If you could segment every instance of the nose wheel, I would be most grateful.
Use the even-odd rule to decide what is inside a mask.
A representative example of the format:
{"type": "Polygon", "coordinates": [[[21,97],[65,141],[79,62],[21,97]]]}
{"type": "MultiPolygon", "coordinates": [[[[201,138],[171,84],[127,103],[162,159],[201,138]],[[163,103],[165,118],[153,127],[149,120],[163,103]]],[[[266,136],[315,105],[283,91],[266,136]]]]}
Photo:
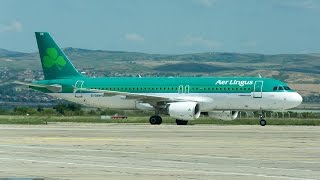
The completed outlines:
{"type": "Polygon", "coordinates": [[[265,126],[267,123],[268,122],[264,119],[262,114],[258,115],[260,116],[260,124],[261,126],[265,126]]]}
{"type": "Polygon", "coordinates": [[[261,126],[265,126],[267,123],[268,122],[264,119],[260,119],[260,124],[261,126]]]}

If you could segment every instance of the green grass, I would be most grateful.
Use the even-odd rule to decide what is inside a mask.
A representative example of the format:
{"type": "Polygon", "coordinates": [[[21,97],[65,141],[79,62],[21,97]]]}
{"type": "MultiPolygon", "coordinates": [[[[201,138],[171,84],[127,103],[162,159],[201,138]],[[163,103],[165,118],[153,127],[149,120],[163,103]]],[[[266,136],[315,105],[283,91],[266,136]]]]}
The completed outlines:
{"type": "Polygon", "coordinates": [[[24,116],[15,116],[3,115],[1,116],[0,117],[0,124],[33,124],[31,125],[38,124],[46,124],[45,119],[45,117],[39,118],[40,117],[24,116]]]}
{"type": "MultiPolygon", "coordinates": [[[[190,121],[189,124],[207,124],[226,125],[259,125],[259,120],[257,119],[252,118],[248,119],[238,119],[231,121],[225,121],[216,119],[206,118],[201,118],[195,121],[190,121]]],[[[303,119],[293,118],[289,119],[289,118],[282,119],[278,118],[280,119],[266,119],[267,121],[267,125],[295,125],[314,126],[320,126],[320,119],[303,119]]]]}
{"type": "MultiPolygon", "coordinates": [[[[90,123],[144,123],[149,124],[149,117],[130,117],[127,119],[117,119],[101,120],[99,116],[16,116],[2,115],[0,118],[0,124],[46,124],[52,122],[67,122],[90,123]]],[[[228,125],[259,125],[259,119],[237,119],[233,121],[225,121],[209,118],[200,118],[194,121],[189,121],[189,125],[202,124],[228,125]]],[[[267,125],[294,125],[315,126],[320,126],[320,119],[300,119],[294,118],[290,119],[286,118],[287,119],[267,119],[267,125]]],[[[163,117],[163,124],[175,124],[175,119],[168,117],[163,117]]]]}

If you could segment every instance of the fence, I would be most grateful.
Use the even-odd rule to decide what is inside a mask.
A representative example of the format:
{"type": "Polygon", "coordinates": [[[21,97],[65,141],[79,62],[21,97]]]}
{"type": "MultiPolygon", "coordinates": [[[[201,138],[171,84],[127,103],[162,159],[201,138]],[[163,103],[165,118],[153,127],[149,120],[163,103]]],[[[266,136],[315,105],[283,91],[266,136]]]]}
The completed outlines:
{"type": "MultiPolygon", "coordinates": [[[[268,118],[274,118],[278,119],[289,118],[320,118],[320,111],[316,110],[317,111],[309,110],[311,111],[305,110],[301,111],[281,111],[283,112],[268,111],[263,113],[263,117],[268,118]]],[[[259,116],[260,116],[258,112],[246,111],[240,111],[238,117],[239,118],[259,118],[259,116]]]]}

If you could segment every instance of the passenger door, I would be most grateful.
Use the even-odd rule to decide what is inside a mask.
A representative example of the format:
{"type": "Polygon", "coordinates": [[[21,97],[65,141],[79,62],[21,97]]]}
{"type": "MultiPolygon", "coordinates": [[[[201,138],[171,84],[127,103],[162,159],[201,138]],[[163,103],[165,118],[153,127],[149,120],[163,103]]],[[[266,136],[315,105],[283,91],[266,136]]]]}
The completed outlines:
{"type": "Polygon", "coordinates": [[[184,89],[183,85],[180,85],[178,88],[178,93],[181,94],[183,93],[183,89],[184,89]]]}
{"type": "Polygon", "coordinates": [[[253,94],[253,98],[262,98],[262,91],[263,85],[263,81],[255,81],[253,94]]]}
{"type": "Polygon", "coordinates": [[[190,87],[191,86],[187,85],[185,87],[185,93],[184,91],[185,94],[189,94],[190,87]]]}
{"type": "Polygon", "coordinates": [[[74,94],[76,98],[82,98],[82,90],[81,90],[83,86],[84,82],[83,80],[79,80],[77,81],[76,81],[75,85],[74,94]]]}

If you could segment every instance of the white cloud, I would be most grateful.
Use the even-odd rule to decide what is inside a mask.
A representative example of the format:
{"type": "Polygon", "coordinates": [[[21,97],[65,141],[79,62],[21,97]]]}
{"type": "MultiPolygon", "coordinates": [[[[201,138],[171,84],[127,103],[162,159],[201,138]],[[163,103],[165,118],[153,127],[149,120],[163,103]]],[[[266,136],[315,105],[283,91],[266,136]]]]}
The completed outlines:
{"type": "Polygon", "coordinates": [[[181,41],[180,45],[185,46],[204,46],[204,47],[213,49],[218,48],[221,46],[221,43],[208,39],[205,38],[200,36],[187,36],[181,41]]]}
{"type": "Polygon", "coordinates": [[[23,28],[23,26],[21,22],[16,20],[11,21],[9,24],[0,24],[0,32],[21,32],[23,28]]]}
{"type": "Polygon", "coordinates": [[[195,0],[193,1],[203,6],[208,7],[212,7],[216,2],[216,0],[195,0]]]}
{"type": "Polygon", "coordinates": [[[301,4],[296,4],[303,8],[308,9],[314,9],[318,8],[318,4],[313,0],[301,0],[299,3],[301,4]]]}
{"type": "Polygon", "coordinates": [[[136,33],[127,33],[126,35],[125,33],[125,38],[130,41],[138,41],[139,42],[144,41],[144,37],[143,36],[136,33]]]}
{"type": "Polygon", "coordinates": [[[319,1],[313,0],[287,0],[285,1],[280,1],[279,3],[288,7],[298,8],[307,9],[318,9],[320,6],[320,5],[319,1]]]}

